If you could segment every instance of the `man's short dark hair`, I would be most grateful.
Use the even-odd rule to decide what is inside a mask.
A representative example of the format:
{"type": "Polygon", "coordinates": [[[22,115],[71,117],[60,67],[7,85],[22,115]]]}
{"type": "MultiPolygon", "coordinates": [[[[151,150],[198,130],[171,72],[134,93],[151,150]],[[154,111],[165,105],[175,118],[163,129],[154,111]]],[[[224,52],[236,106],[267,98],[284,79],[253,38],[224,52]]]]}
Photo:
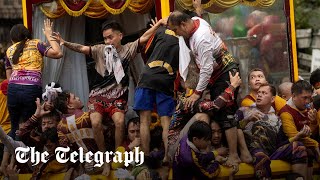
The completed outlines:
{"type": "Polygon", "coordinates": [[[262,83],[264,84],[261,84],[259,88],[260,88],[264,86],[268,86],[272,95],[275,96],[277,95],[276,87],[267,83],[262,83]]]}
{"type": "Polygon", "coordinates": [[[53,110],[49,113],[42,116],[41,119],[51,119],[57,122],[61,121],[60,120],[60,113],[58,112],[54,109],[55,110],[53,110]]]}
{"type": "Polygon", "coordinates": [[[186,22],[190,20],[191,18],[191,16],[183,12],[178,11],[174,11],[173,14],[172,12],[168,19],[168,23],[170,23],[175,26],[179,26],[182,22],[186,22]]]}
{"type": "Polygon", "coordinates": [[[135,118],[130,118],[132,119],[128,120],[127,124],[127,128],[128,128],[130,123],[132,123],[136,125],[138,125],[140,122],[140,117],[133,117],[135,118]]]}
{"type": "Polygon", "coordinates": [[[190,127],[188,133],[188,140],[192,142],[193,137],[200,139],[204,138],[206,140],[211,140],[212,136],[212,134],[211,127],[206,122],[202,121],[195,121],[190,127]]]}
{"type": "Polygon", "coordinates": [[[316,83],[320,82],[320,68],[318,68],[312,72],[310,78],[310,84],[314,87],[315,87],[316,83]]]}
{"type": "Polygon", "coordinates": [[[68,92],[64,91],[61,93],[59,93],[57,97],[54,101],[54,107],[62,113],[65,114],[68,112],[68,101],[70,97],[70,94],[68,92]]]}
{"type": "Polygon", "coordinates": [[[45,145],[49,139],[52,143],[58,143],[59,141],[57,130],[57,128],[53,127],[51,128],[50,128],[46,130],[41,134],[40,139],[42,143],[43,144],[45,145]]]}
{"type": "Polygon", "coordinates": [[[300,80],[296,82],[292,85],[291,92],[291,93],[297,95],[302,94],[303,90],[304,91],[308,92],[313,93],[313,88],[312,86],[308,81],[304,80],[300,80]]]}
{"type": "Polygon", "coordinates": [[[114,31],[118,31],[122,33],[123,33],[123,29],[122,27],[119,23],[114,20],[109,20],[105,21],[102,25],[101,32],[102,30],[102,32],[106,30],[111,29],[114,31]]]}

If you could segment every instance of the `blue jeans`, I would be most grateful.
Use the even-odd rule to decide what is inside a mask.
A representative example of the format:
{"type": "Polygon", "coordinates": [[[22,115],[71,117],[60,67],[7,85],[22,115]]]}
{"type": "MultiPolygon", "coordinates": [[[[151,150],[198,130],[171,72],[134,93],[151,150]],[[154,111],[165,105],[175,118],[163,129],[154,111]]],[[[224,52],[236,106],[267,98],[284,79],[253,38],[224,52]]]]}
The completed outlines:
{"type": "Polygon", "coordinates": [[[11,130],[9,135],[14,139],[16,139],[15,137],[15,133],[19,128],[19,123],[20,121],[24,122],[30,118],[35,112],[36,108],[36,104],[35,102],[37,97],[41,98],[42,93],[42,89],[40,86],[34,85],[9,84],[8,87],[8,93],[7,95],[8,99],[7,101],[8,107],[11,123],[11,130]]]}

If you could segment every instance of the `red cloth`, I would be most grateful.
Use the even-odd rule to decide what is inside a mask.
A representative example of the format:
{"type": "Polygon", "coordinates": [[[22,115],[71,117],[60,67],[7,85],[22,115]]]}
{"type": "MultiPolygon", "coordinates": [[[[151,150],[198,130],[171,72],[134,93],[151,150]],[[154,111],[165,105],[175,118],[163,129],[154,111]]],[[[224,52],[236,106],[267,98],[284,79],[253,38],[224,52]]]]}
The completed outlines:
{"type": "Polygon", "coordinates": [[[0,89],[4,95],[7,95],[8,85],[8,80],[7,79],[3,81],[0,86],[0,89]]]}

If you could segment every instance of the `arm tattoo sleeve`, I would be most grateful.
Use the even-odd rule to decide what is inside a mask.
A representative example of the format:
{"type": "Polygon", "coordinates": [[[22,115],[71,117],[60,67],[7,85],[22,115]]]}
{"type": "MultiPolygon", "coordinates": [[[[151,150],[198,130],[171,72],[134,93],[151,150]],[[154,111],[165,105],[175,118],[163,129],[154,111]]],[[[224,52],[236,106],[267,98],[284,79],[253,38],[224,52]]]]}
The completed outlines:
{"type": "Polygon", "coordinates": [[[83,45],[75,43],[73,43],[65,41],[64,44],[65,46],[72,50],[80,53],[85,53],[83,52],[82,51],[82,47],[85,47],[83,45]]]}

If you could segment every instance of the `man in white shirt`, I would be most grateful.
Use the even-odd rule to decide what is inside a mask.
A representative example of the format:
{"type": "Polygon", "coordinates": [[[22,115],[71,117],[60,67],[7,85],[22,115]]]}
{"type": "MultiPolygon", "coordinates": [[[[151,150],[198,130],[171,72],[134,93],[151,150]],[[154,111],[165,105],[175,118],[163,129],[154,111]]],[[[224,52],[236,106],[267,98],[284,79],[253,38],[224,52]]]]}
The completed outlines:
{"type": "MultiPolygon", "coordinates": [[[[168,24],[171,30],[172,30],[178,35],[183,36],[192,52],[195,57],[196,63],[200,70],[199,77],[199,81],[193,94],[188,98],[186,103],[187,107],[190,107],[201,97],[202,93],[205,89],[209,89],[210,91],[211,100],[216,98],[220,94],[227,88],[230,82],[229,75],[229,71],[234,73],[239,71],[238,65],[233,57],[227,50],[225,45],[218,35],[214,32],[209,24],[204,20],[198,17],[191,17],[183,12],[176,11],[171,13],[168,19],[168,24]]],[[[224,130],[225,130],[228,143],[230,150],[230,155],[227,164],[232,165],[238,164],[240,161],[237,151],[237,123],[234,119],[235,112],[238,108],[235,100],[232,104],[222,109],[215,113],[215,119],[220,122],[224,130]]],[[[250,161],[250,156],[249,154],[241,160],[245,162],[250,161]]],[[[235,95],[238,94],[236,90],[235,95]]]]}

